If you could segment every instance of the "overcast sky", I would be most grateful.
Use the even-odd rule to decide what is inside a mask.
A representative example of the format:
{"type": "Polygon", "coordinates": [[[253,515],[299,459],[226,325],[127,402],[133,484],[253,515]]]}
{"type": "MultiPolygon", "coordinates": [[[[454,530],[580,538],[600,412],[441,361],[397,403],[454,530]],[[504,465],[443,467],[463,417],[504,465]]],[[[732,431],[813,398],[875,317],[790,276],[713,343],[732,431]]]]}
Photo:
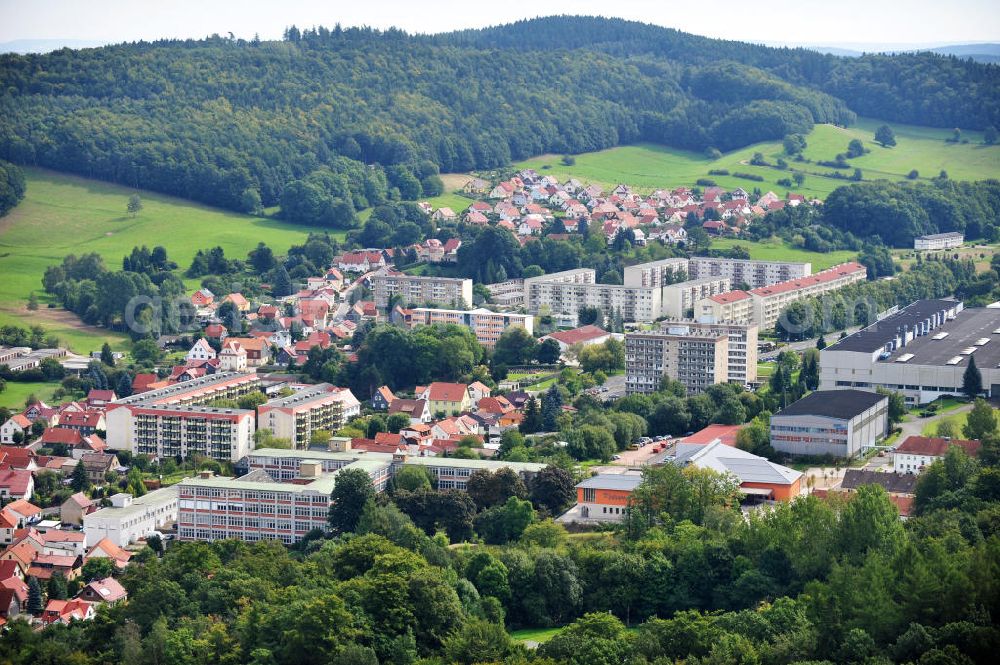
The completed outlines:
{"type": "Polygon", "coordinates": [[[250,38],[257,32],[262,38],[279,38],[287,25],[367,25],[382,28],[396,25],[410,32],[434,32],[498,24],[539,15],[572,14],[610,15],[657,24],[707,36],[758,42],[824,45],[862,44],[927,45],[1000,40],[1000,0],[697,0],[547,0],[535,3],[435,0],[83,0],[0,0],[0,42],[45,39],[115,42],[164,38],[198,38],[214,33],[250,38]]]}

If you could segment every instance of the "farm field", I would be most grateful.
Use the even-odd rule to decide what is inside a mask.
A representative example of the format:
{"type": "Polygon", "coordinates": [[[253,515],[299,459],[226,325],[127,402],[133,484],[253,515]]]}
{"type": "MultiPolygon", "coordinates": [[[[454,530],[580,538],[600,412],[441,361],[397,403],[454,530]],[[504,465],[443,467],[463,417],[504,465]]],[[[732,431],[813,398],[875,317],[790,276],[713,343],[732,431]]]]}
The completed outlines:
{"type": "Polygon", "coordinates": [[[851,167],[844,173],[849,176],[855,167],[862,169],[864,179],[905,180],[910,170],[917,169],[922,180],[938,175],[944,169],[952,179],[971,180],[1000,177],[1000,146],[983,146],[981,133],[962,132],[967,144],[945,143],[951,135],[951,130],[896,124],[891,124],[896,134],[897,146],[884,149],[873,141],[874,130],[882,121],[862,118],[853,127],[842,128],[831,125],[816,125],[806,138],[808,144],[803,156],[814,163],[790,162],[792,168],[803,170],[807,175],[802,186],[784,187],[777,184],[777,180],[791,177],[791,172],[748,164],[754,153],[760,152],[770,164],[785,156],[780,141],[765,142],[723,154],[721,158],[713,160],[700,153],[651,144],[624,146],[575,156],[575,166],[563,166],[560,155],[544,155],[517,163],[517,168],[532,168],[564,180],[571,177],[605,186],[626,183],[643,192],[680,186],[693,186],[699,178],[710,178],[720,186],[731,189],[739,186],[751,190],[756,187],[783,195],[789,190],[821,198],[848,181],[813,175],[835,170],[815,164],[818,160],[833,160],[837,153],[845,152],[850,139],[860,139],[872,152],[850,161],[851,167]],[[729,176],[709,176],[708,171],[718,169],[754,174],[764,178],[763,182],[729,176]]]}
{"type": "Polygon", "coordinates": [[[794,247],[778,238],[774,238],[770,240],[753,242],[746,240],[727,238],[713,238],[711,248],[723,250],[738,246],[746,248],[749,252],[752,259],[782,261],[805,262],[811,262],[813,273],[827,268],[853,260],[857,257],[857,253],[849,250],[842,250],[825,253],[816,252],[794,247]]]}
{"type": "Polygon", "coordinates": [[[303,241],[309,230],[275,220],[223,211],[180,199],[147,192],[140,192],[144,207],[137,217],[131,219],[125,212],[127,198],[134,191],[125,187],[39,169],[26,169],[27,189],[25,199],[0,222],[0,324],[40,324],[77,352],[84,353],[97,348],[106,340],[119,349],[126,344],[127,337],[82,325],[76,318],[60,310],[46,310],[45,305],[49,300],[42,290],[41,279],[47,266],[60,262],[69,253],[99,252],[109,267],[120,267],[121,258],[137,245],[163,245],[172,259],[184,270],[198,250],[222,245],[228,256],[243,258],[261,240],[283,254],[291,245],[303,241]],[[36,312],[28,313],[24,305],[33,290],[43,306],[36,312]]]}

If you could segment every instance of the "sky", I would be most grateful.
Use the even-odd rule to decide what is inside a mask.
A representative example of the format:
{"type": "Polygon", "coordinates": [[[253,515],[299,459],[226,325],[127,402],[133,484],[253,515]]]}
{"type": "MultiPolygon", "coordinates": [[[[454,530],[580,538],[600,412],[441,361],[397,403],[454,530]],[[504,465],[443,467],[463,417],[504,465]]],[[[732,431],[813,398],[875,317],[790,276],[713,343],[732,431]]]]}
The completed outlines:
{"type": "Polygon", "coordinates": [[[540,15],[566,14],[611,15],[660,25],[706,36],[755,42],[843,46],[870,44],[910,46],[1000,41],[1000,0],[759,0],[547,0],[535,3],[429,0],[0,0],[0,42],[47,39],[106,43],[164,38],[200,38],[214,33],[249,38],[256,33],[263,39],[279,38],[287,25],[367,25],[378,28],[397,26],[411,32],[429,33],[499,24],[540,15]]]}

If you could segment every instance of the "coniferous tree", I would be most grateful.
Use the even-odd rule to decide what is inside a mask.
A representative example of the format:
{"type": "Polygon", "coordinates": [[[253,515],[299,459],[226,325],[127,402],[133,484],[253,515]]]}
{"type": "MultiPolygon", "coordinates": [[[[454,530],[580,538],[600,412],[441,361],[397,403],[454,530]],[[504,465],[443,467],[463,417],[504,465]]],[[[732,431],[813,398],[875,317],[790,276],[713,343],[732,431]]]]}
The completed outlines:
{"type": "Polygon", "coordinates": [[[554,431],[558,428],[557,419],[561,412],[562,402],[562,395],[557,385],[554,383],[546,393],[542,401],[541,415],[542,421],[542,426],[545,431],[554,431]]]}
{"type": "Polygon", "coordinates": [[[48,582],[46,592],[49,600],[65,600],[68,596],[68,586],[65,578],[61,573],[55,572],[48,582]]]}
{"type": "Polygon", "coordinates": [[[71,488],[76,492],[86,492],[93,486],[87,474],[84,464],[80,460],[77,464],[71,476],[71,488]]]}
{"type": "Polygon", "coordinates": [[[542,427],[542,419],[537,398],[531,395],[527,401],[524,411],[524,417],[519,428],[522,433],[529,434],[539,431],[542,427]]]}
{"type": "Polygon", "coordinates": [[[974,398],[982,392],[983,388],[981,374],[976,365],[974,356],[970,356],[968,365],[963,375],[963,381],[962,390],[964,394],[970,398],[974,398]]]}
{"type": "Polygon", "coordinates": [[[115,390],[116,395],[120,398],[127,397],[132,395],[132,386],[133,378],[130,373],[131,372],[126,371],[121,374],[115,390]]]}
{"type": "Polygon", "coordinates": [[[28,581],[28,591],[27,610],[30,614],[37,615],[41,613],[44,607],[41,585],[36,577],[31,576],[28,581]]]}
{"type": "Polygon", "coordinates": [[[100,358],[102,363],[110,367],[114,367],[115,363],[114,356],[110,346],[106,341],[102,346],[100,358]]]}

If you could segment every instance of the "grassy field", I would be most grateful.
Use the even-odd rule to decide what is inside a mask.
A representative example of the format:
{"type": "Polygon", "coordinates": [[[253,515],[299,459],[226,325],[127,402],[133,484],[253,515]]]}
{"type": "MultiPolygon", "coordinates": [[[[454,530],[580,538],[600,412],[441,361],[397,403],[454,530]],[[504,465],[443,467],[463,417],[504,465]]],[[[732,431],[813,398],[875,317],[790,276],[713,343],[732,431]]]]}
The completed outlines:
{"type": "Polygon", "coordinates": [[[510,635],[515,641],[522,642],[530,641],[538,643],[542,643],[549,640],[563,628],[561,627],[555,627],[551,628],[530,628],[511,631],[510,635]]]}
{"type": "Polygon", "coordinates": [[[40,400],[51,404],[53,400],[53,392],[61,387],[59,382],[17,382],[7,381],[6,389],[0,392],[0,407],[5,407],[12,410],[25,408],[25,403],[29,396],[33,394],[40,400]]]}
{"type": "Polygon", "coordinates": [[[747,249],[752,259],[784,261],[811,262],[813,272],[853,260],[857,257],[857,253],[847,250],[843,250],[826,253],[814,252],[794,247],[787,243],[777,238],[765,241],[754,242],[729,238],[718,238],[712,240],[712,249],[729,249],[735,246],[741,246],[747,249]]]}
{"type": "Polygon", "coordinates": [[[967,420],[968,412],[961,413],[943,417],[930,422],[923,427],[921,433],[924,436],[936,436],[938,424],[944,421],[949,421],[953,426],[957,436],[962,437],[962,429],[967,420]]]}
{"type": "Polygon", "coordinates": [[[222,245],[228,256],[241,258],[261,240],[280,253],[304,239],[309,230],[275,220],[229,212],[150,192],[140,192],[144,208],[136,218],[130,218],[125,212],[126,201],[132,190],[124,187],[38,169],[26,169],[27,193],[21,204],[0,222],[0,324],[41,324],[78,352],[85,353],[108,341],[118,348],[125,344],[126,337],[79,325],[79,321],[63,312],[45,309],[41,281],[45,269],[70,253],[99,252],[110,268],[120,268],[122,258],[136,245],[165,246],[170,258],[186,269],[197,250],[222,245]],[[24,306],[33,289],[44,304],[40,312],[28,313],[24,306]]]}
{"type": "Polygon", "coordinates": [[[855,138],[860,139],[871,152],[850,162],[853,168],[844,172],[849,176],[854,167],[861,168],[866,180],[884,179],[902,180],[915,168],[923,179],[936,176],[945,169],[952,179],[971,180],[1000,177],[1000,146],[983,146],[981,133],[963,132],[968,144],[945,143],[951,134],[950,130],[892,124],[897,138],[897,147],[883,148],[873,142],[874,129],[883,122],[862,118],[855,126],[844,128],[818,124],[808,136],[804,157],[814,163],[791,163],[793,168],[803,170],[807,176],[803,186],[789,188],[778,185],[777,180],[791,177],[791,172],[748,164],[754,153],[761,152],[771,164],[784,155],[781,141],[761,143],[724,154],[714,161],[703,154],[650,144],[617,147],[602,151],[577,155],[575,166],[563,166],[560,155],[544,155],[518,163],[518,168],[530,168],[564,179],[571,177],[605,186],[626,183],[643,192],[679,186],[693,186],[698,178],[711,178],[720,186],[731,189],[739,186],[749,190],[756,187],[783,195],[788,189],[807,195],[823,197],[847,181],[815,175],[835,170],[815,164],[819,160],[833,160],[837,153],[845,152],[849,141],[855,138]],[[707,171],[716,169],[755,174],[765,178],[762,183],[730,176],[710,176],[707,171]]]}

